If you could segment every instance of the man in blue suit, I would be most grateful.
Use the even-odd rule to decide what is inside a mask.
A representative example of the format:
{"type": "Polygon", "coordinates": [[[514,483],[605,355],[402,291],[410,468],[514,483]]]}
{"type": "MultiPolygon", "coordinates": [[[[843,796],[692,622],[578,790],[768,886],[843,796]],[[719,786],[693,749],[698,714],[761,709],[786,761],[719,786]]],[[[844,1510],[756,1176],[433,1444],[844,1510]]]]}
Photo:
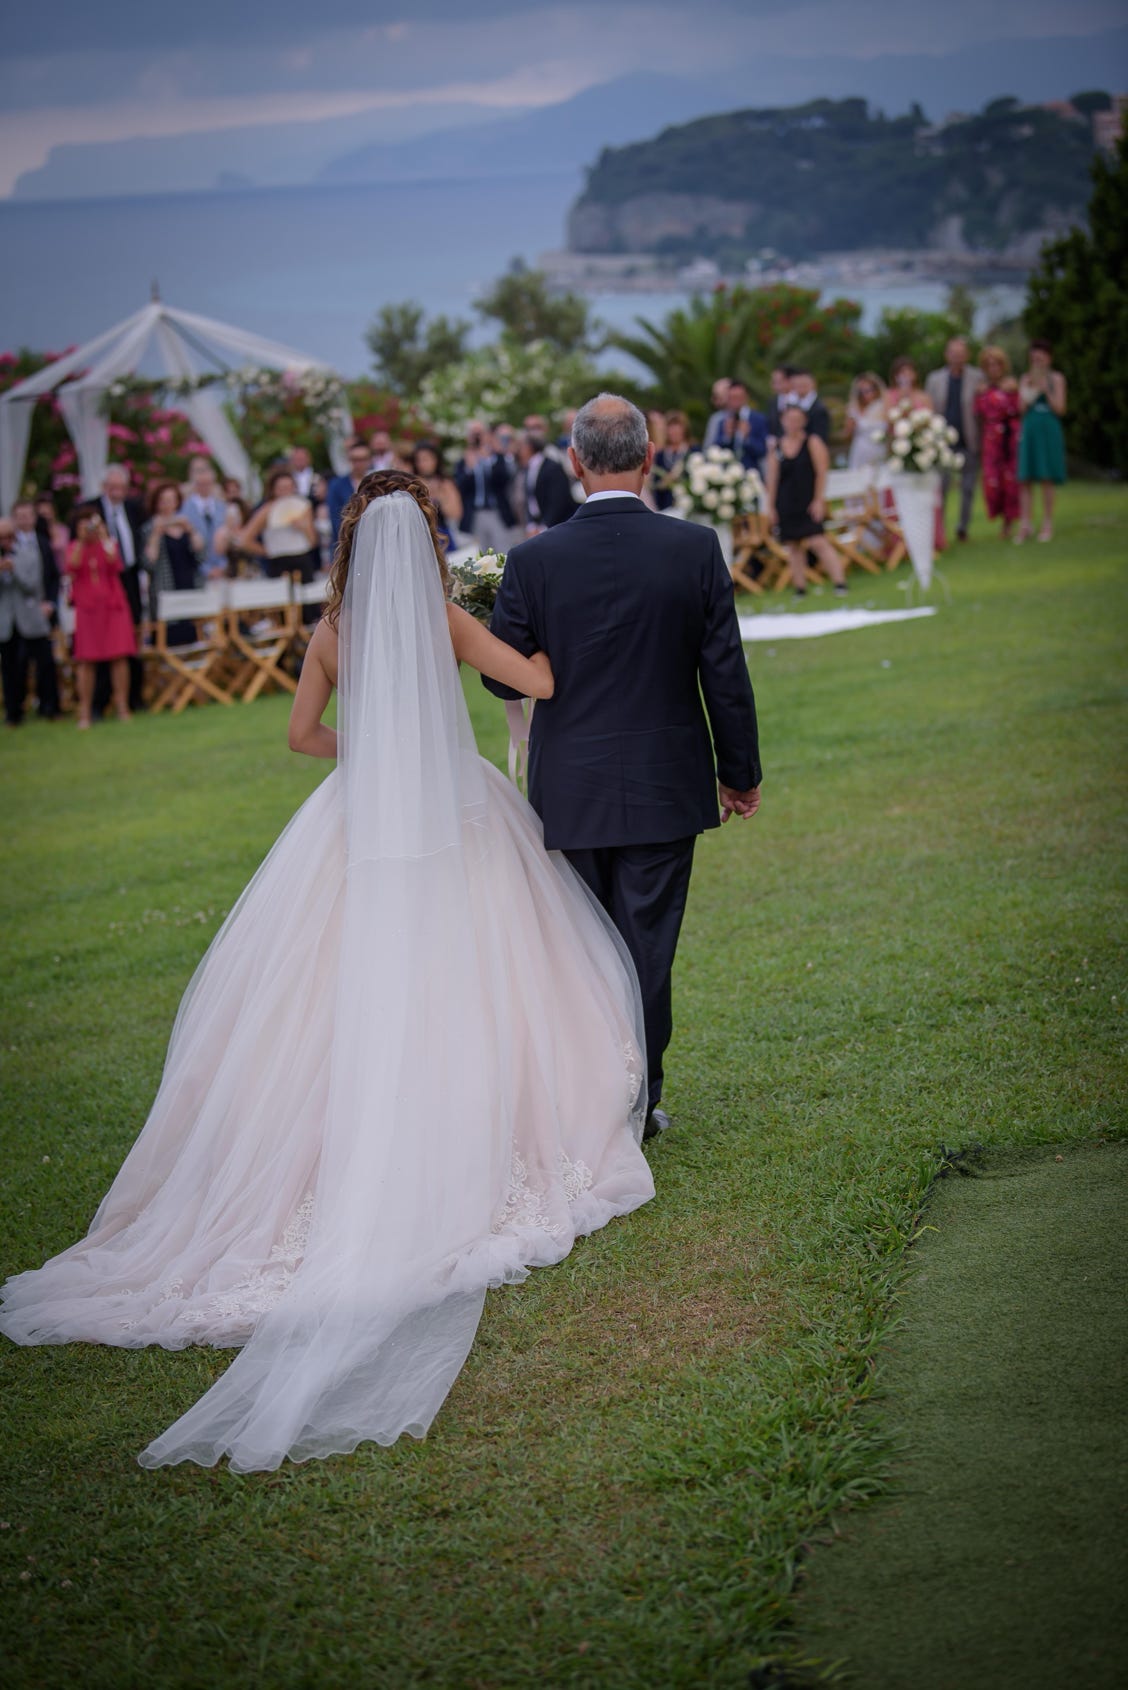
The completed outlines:
{"type": "Polygon", "coordinates": [[[347,442],[346,453],[349,469],[347,474],[336,476],[329,481],[326,493],[326,502],[332,530],[332,545],[335,552],[343,510],[358,488],[361,480],[373,470],[373,455],[369,443],[358,437],[347,442]]]}
{"type": "MultiPolygon", "coordinates": [[[[544,649],[557,679],[553,697],[536,705],[530,736],[529,797],[543,822],[546,847],[562,850],[616,924],[636,965],[644,1008],[649,1084],[647,1137],[662,1130],[663,1055],[671,1034],[671,970],[688,890],[697,835],[736,814],[749,818],[759,808],[761,775],[755,706],[737,622],[732,583],[714,530],[650,512],[640,497],[654,457],[642,412],[620,396],[601,394],[576,413],[569,458],[588,497],[571,518],[510,550],[491,624],[494,633],[527,656],[544,649]]],[[[516,696],[489,679],[485,685],[500,698],[516,696]]]]}

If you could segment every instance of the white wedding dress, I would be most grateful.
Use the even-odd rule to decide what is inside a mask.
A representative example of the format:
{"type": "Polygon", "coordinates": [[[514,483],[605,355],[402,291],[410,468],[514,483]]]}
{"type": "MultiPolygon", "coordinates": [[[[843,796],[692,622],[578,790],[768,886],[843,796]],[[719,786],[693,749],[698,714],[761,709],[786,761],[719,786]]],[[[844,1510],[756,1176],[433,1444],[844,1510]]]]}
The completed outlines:
{"type": "Polygon", "coordinates": [[[633,969],[617,933],[562,857],[545,853],[538,820],[513,787],[475,752],[427,524],[409,494],[376,499],[359,522],[339,630],[339,763],[287,826],[210,947],[183,997],[153,1111],[82,1241],[1,1289],[0,1330],[17,1342],[245,1346],[212,1388],[140,1455],[144,1466],[229,1459],[236,1471],[256,1470],[425,1432],[467,1356],[489,1287],[522,1279],[530,1267],[560,1262],[577,1238],[649,1200],[655,1188],[639,1145],[646,1103],[641,1010],[633,969]]]}

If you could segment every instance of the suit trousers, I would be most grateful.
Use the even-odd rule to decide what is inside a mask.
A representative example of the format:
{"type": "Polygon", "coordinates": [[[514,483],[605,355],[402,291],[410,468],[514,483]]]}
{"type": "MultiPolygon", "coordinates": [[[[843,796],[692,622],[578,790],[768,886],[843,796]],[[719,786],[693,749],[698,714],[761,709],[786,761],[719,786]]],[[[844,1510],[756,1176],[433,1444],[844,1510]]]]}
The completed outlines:
{"type": "Polygon", "coordinates": [[[663,1059],[672,1031],[671,972],[688,894],[696,835],[667,843],[565,850],[565,856],[599,901],[621,935],[635,965],[641,991],[647,1054],[649,1108],[653,1108],[662,1097],[663,1059]]]}
{"type": "Polygon", "coordinates": [[[941,502],[944,515],[944,525],[946,533],[946,514],[949,489],[956,476],[960,477],[960,499],[958,532],[965,535],[968,531],[979,470],[979,455],[965,447],[963,464],[960,470],[944,472],[941,477],[941,502]]]}
{"type": "Polygon", "coordinates": [[[0,676],[2,683],[4,708],[6,721],[12,725],[17,725],[22,721],[24,710],[24,694],[26,683],[26,670],[22,659],[21,636],[13,629],[9,638],[0,642],[0,676]]]}

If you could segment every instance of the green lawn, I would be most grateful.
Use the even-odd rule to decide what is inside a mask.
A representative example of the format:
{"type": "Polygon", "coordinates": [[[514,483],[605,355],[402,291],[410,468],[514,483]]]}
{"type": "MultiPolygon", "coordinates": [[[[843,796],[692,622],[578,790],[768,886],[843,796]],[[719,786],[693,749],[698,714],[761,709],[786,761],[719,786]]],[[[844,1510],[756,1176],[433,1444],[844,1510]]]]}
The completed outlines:
{"type": "MultiPolygon", "coordinates": [[[[566,1263],[490,1300],[473,1354],[427,1441],[247,1478],[189,1468],[143,1473],[134,1457],[226,1364],[216,1353],[3,1348],[0,1357],[0,1637],[7,1683],[17,1687],[260,1686],[265,1690],[747,1685],[751,1667],[789,1656],[795,1575],[836,1511],[884,1488],[891,1451],[870,1409],[938,1145],[1036,1145],[1123,1133],[1124,653],[1128,492],[1075,486],[1062,498],[1059,538],[1017,550],[983,538],[942,561],[951,599],[934,618],[807,642],[750,647],[767,771],[762,814],[702,842],[679,960],[667,1096],[677,1129],[652,1149],[658,1200],[577,1247],[566,1263]]],[[[82,1232],[148,1109],[179,994],[218,922],[288,816],[325,772],[285,751],[285,699],[77,732],[36,722],[0,740],[5,819],[0,1275],[34,1265],[82,1232]]],[[[473,684],[468,689],[483,751],[502,756],[502,712],[473,684]]],[[[854,603],[904,604],[904,572],[853,586],[854,603]]]]}

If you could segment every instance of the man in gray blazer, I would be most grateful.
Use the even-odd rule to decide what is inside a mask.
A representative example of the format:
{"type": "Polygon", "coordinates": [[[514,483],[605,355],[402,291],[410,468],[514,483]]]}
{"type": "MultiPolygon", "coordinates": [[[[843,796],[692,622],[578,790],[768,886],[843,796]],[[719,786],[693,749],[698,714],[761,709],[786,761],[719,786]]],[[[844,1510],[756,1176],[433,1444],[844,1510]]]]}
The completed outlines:
{"type": "Polygon", "coordinates": [[[0,672],[7,725],[17,727],[23,720],[29,659],[36,663],[36,687],[41,715],[53,718],[58,708],[55,668],[50,646],[50,630],[39,544],[23,544],[11,519],[0,519],[0,672]]]}
{"type": "MultiPolygon", "coordinates": [[[[973,501],[979,470],[979,423],[975,411],[975,398],[983,383],[982,371],[969,364],[969,344],[963,337],[953,337],[945,347],[945,365],[927,376],[925,390],[933,404],[935,411],[957,430],[958,438],[956,449],[963,454],[964,461],[960,472],[960,509],[957,538],[962,541],[967,539],[973,501]]],[[[942,473],[941,494],[946,526],[946,514],[948,493],[955,471],[942,473]]]]}

